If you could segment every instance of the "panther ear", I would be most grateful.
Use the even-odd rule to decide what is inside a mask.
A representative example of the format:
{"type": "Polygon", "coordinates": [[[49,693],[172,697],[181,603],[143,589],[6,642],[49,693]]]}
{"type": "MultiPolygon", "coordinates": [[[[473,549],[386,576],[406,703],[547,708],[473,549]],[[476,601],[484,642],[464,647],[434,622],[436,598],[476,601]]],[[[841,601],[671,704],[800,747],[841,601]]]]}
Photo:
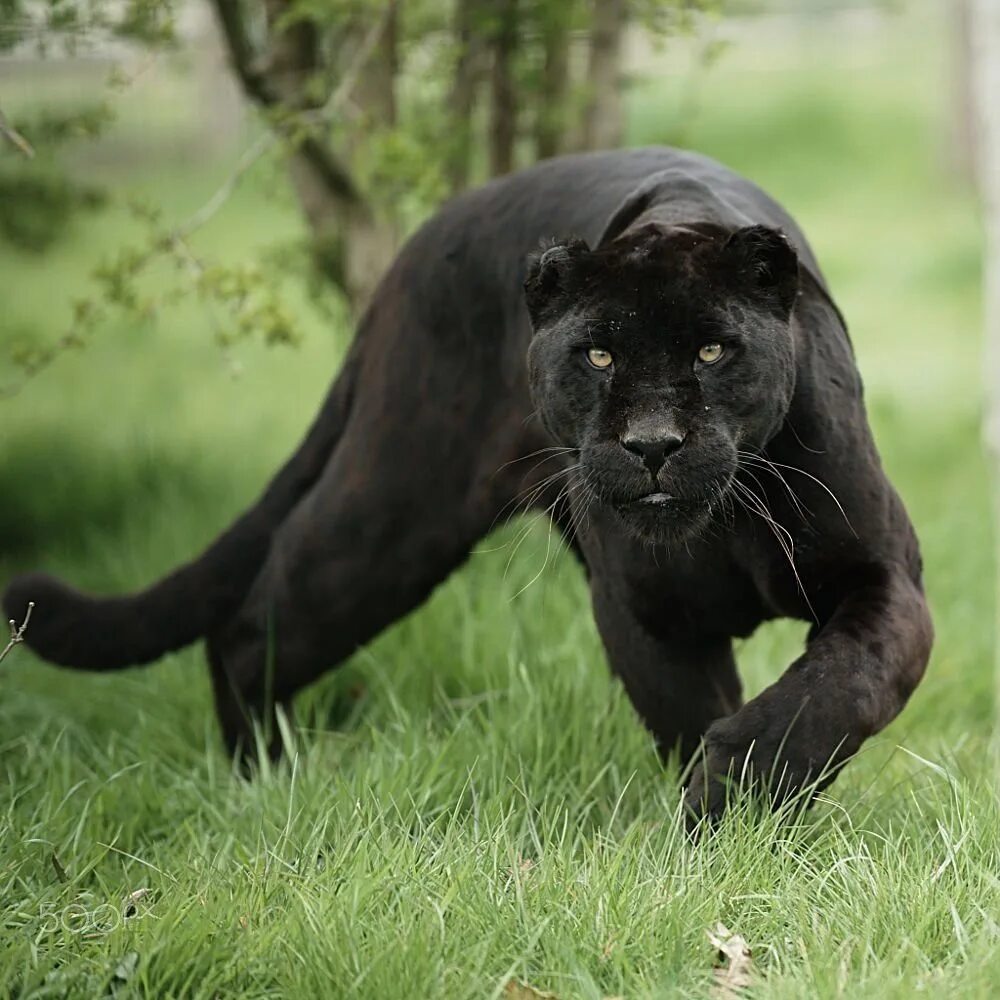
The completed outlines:
{"type": "Polygon", "coordinates": [[[565,242],[552,245],[531,255],[528,259],[524,287],[526,300],[532,320],[536,322],[547,313],[553,313],[569,304],[562,300],[573,289],[576,270],[581,259],[590,252],[588,244],[579,238],[565,242]]]}
{"type": "Polygon", "coordinates": [[[784,234],[778,230],[760,225],[740,228],[730,235],[723,248],[723,259],[747,291],[769,303],[785,318],[790,314],[799,288],[799,268],[797,254],[784,234]]]}

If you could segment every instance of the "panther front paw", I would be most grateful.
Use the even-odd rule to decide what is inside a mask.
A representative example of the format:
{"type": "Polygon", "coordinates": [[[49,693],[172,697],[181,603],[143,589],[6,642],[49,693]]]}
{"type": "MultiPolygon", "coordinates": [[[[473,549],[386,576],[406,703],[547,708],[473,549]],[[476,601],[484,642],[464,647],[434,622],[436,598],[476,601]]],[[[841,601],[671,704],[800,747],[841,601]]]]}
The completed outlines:
{"type": "Polygon", "coordinates": [[[788,726],[746,730],[738,714],[713,723],[705,734],[700,757],[693,770],[685,792],[685,802],[688,824],[692,827],[705,820],[712,824],[719,820],[731,800],[737,795],[748,793],[773,809],[793,801],[808,802],[816,792],[833,778],[833,769],[816,764],[816,748],[806,745],[788,726]]]}

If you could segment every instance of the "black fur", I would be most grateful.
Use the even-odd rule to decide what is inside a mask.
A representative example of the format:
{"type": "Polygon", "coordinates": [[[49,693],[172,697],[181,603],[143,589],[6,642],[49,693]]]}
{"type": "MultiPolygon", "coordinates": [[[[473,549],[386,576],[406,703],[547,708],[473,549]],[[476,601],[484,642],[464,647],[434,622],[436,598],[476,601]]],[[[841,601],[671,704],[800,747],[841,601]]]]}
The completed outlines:
{"type": "Polygon", "coordinates": [[[821,787],[859,746],[899,712],[923,673],[932,640],[915,537],[902,504],[885,477],[869,430],[849,338],[806,240],[790,217],[754,185],[703,156],[656,148],[559,158],[499,180],[450,202],[410,240],[381,284],[364,318],[349,359],[307,439],[257,503],[201,557],[138,596],[96,599],[34,574],[13,580],[3,599],[6,614],[20,620],[29,599],[37,604],[26,639],[44,658],[99,671],[144,662],[206,634],[219,718],[230,750],[249,748],[252,718],[267,720],[275,707],[422,601],[517,498],[533,488],[587,564],[596,619],[613,668],[664,751],[678,745],[685,760],[704,747],[686,793],[693,814],[718,813],[725,801],[725,775],[745,770],[778,800],[817,778],[821,787]],[[813,622],[805,652],[775,684],[743,706],[730,642],[779,615],[813,622]],[[540,464],[515,461],[554,443],[574,451],[540,464]],[[610,352],[614,363],[598,370],[587,361],[593,346],[610,352]],[[569,236],[528,257],[541,239],[569,236]],[[542,481],[559,467],[568,471],[551,486],[542,481]]]}

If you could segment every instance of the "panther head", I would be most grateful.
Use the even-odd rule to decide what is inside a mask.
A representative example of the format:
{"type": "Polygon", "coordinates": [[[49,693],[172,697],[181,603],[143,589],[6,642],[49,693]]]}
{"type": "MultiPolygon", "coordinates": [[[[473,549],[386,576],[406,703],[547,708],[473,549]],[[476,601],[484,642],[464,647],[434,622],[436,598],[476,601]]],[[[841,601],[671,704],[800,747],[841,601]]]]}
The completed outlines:
{"type": "Polygon", "coordinates": [[[617,512],[629,532],[654,543],[668,543],[703,529],[733,481],[741,449],[759,450],[780,430],[795,387],[795,353],[790,318],[799,287],[798,259],[785,237],[776,230],[757,225],[730,231],[708,223],[674,228],[648,223],[592,250],[580,239],[548,247],[530,260],[524,289],[534,332],[528,355],[531,390],[543,422],[556,441],[579,452],[579,478],[594,501],[617,512]]]}

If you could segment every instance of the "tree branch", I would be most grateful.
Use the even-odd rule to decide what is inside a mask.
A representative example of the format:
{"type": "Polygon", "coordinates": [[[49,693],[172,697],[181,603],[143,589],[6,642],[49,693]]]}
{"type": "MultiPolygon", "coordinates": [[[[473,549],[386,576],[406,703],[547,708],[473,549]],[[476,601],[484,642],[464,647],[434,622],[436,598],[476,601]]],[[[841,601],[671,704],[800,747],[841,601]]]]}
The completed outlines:
{"type": "Polygon", "coordinates": [[[232,67],[247,96],[264,107],[271,107],[278,103],[278,97],[267,78],[261,71],[243,14],[242,3],[238,0],[213,0],[217,17],[228,47],[232,67]]]}
{"type": "MultiPolygon", "coordinates": [[[[253,47],[240,0],[212,0],[229,50],[232,67],[247,96],[264,109],[274,110],[289,106],[288,95],[283,95],[274,74],[288,71],[283,60],[272,60],[268,66],[253,47]]],[[[312,167],[320,178],[339,199],[357,205],[362,203],[363,199],[353,179],[326,144],[314,136],[307,136],[298,147],[298,152],[312,167]]],[[[352,75],[352,86],[385,29],[394,6],[390,3],[384,9],[372,31],[361,47],[352,67],[345,76],[352,75]]]]}
{"type": "MultiPolygon", "coordinates": [[[[391,3],[386,5],[380,18],[370,28],[337,86],[321,107],[301,112],[295,120],[311,126],[320,126],[334,120],[348,100],[364,67],[371,56],[391,18],[393,7],[391,3]]],[[[172,235],[179,238],[186,238],[212,218],[230,197],[246,174],[277,142],[280,134],[272,129],[260,135],[243,154],[231,174],[201,208],[173,230],[172,235]]],[[[339,195],[336,186],[337,168],[331,168],[330,174],[320,169],[321,175],[339,195]]],[[[314,139],[320,148],[310,160],[314,166],[325,161],[325,146],[314,139]]],[[[217,3],[228,6],[232,0],[217,0],[217,3]]],[[[302,149],[311,141],[308,136],[303,142],[302,149]]],[[[354,196],[345,195],[353,200],[354,196]]]]}

